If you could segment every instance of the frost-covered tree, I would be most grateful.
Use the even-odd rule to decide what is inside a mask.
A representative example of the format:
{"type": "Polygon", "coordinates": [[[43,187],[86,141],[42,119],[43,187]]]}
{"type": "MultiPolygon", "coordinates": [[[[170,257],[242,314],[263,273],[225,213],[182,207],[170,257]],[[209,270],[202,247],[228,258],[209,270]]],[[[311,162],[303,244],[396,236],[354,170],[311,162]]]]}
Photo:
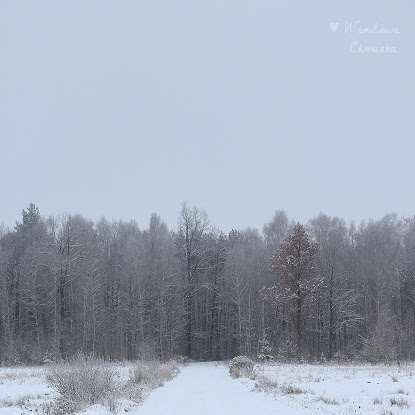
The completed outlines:
{"type": "Polygon", "coordinates": [[[272,354],[279,359],[302,358],[355,358],[382,361],[393,359],[415,359],[415,218],[399,218],[393,214],[355,226],[347,226],[342,219],[321,214],[309,221],[307,227],[292,222],[283,211],[277,211],[271,221],[264,226],[262,235],[256,229],[234,230],[227,235],[211,227],[203,210],[183,204],[177,228],[171,231],[157,215],[152,215],[148,229],[141,230],[135,222],[101,220],[95,223],[78,215],[61,215],[42,218],[35,204],[26,207],[13,230],[0,225],[0,362],[7,364],[15,362],[41,363],[44,356],[51,360],[73,356],[76,352],[93,353],[114,359],[160,358],[167,359],[175,355],[189,355],[195,360],[229,359],[240,353],[263,358],[272,354]]]}
{"type": "Polygon", "coordinates": [[[317,261],[319,272],[324,280],[324,292],[322,292],[320,305],[321,311],[316,329],[320,334],[319,339],[324,338],[325,353],[330,361],[337,351],[338,346],[341,342],[342,331],[346,328],[348,330],[356,325],[359,321],[357,309],[357,298],[353,283],[353,275],[347,265],[347,257],[350,252],[350,247],[347,228],[343,220],[336,217],[332,218],[321,213],[309,222],[310,232],[319,246],[317,261]]]}
{"type": "Polygon", "coordinates": [[[265,243],[268,251],[272,254],[280,245],[290,233],[295,223],[289,221],[288,216],[284,210],[276,210],[271,221],[263,226],[263,234],[265,239],[265,243]]]}
{"type": "Polygon", "coordinates": [[[186,354],[189,358],[192,354],[192,344],[194,327],[193,316],[195,308],[194,299],[194,294],[196,290],[197,278],[205,266],[206,253],[205,236],[209,229],[209,220],[205,211],[195,207],[191,208],[185,203],[183,203],[181,212],[178,221],[178,231],[175,236],[175,240],[177,248],[177,254],[184,281],[185,300],[186,354]]]}
{"type": "Polygon", "coordinates": [[[179,279],[177,275],[177,267],[174,259],[175,247],[173,238],[166,225],[157,214],[153,214],[151,217],[148,230],[144,230],[144,273],[146,276],[144,283],[144,290],[143,294],[146,298],[146,306],[150,320],[151,328],[153,353],[163,360],[169,359],[174,352],[175,343],[177,342],[177,330],[174,328],[178,325],[179,319],[179,312],[180,296],[177,295],[180,291],[179,279]]]}
{"type": "Polygon", "coordinates": [[[272,354],[272,348],[269,341],[268,340],[267,335],[265,330],[263,330],[262,336],[259,340],[259,350],[258,359],[262,361],[272,361],[274,358],[272,354]]]}
{"type": "Polygon", "coordinates": [[[292,323],[296,335],[295,342],[297,357],[301,357],[303,330],[307,314],[314,304],[318,293],[322,285],[322,280],[317,272],[315,262],[318,249],[318,245],[311,241],[303,225],[297,223],[295,226],[291,235],[285,239],[276,253],[270,260],[271,270],[275,272],[277,276],[277,284],[270,291],[274,301],[277,305],[283,304],[285,306],[292,323]]]}

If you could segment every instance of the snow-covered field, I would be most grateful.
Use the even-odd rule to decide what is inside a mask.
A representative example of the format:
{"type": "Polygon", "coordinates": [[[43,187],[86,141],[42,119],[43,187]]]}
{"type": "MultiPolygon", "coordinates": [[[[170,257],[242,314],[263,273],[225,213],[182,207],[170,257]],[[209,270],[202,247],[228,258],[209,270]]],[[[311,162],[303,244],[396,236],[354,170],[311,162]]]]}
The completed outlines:
{"type": "MultiPolygon", "coordinates": [[[[38,367],[19,367],[9,368],[0,367],[0,415],[16,415],[29,414],[52,415],[65,413],[58,402],[59,394],[48,382],[47,377],[51,367],[46,366],[38,367]]],[[[166,380],[160,377],[160,373],[156,373],[157,369],[162,368],[167,365],[157,367],[151,364],[127,362],[125,363],[111,364],[111,368],[115,371],[117,389],[116,396],[111,396],[104,400],[105,405],[97,404],[89,408],[85,408],[79,413],[86,414],[105,414],[130,412],[150,394],[153,389],[161,385],[166,380]],[[153,382],[148,382],[144,379],[151,369],[153,382]],[[142,382],[131,382],[133,375],[141,377],[142,382]],[[139,373],[134,371],[140,369],[139,373]]]]}
{"type": "Polygon", "coordinates": [[[405,414],[415,414],[415,364],[395,366],[349,365],[345,366],[333,365],[307,365],[270,364],[255,366],[256,380],[242,380],[254,390],[273,395],[280,402],[292,407],[292,414],[374,414],[378,415],[405,414]]]}
{"type": "MultiPolygon", "coordinates": [[[[128,401],[122,401],[115,409],[122,413],[128,412],[134,415],[184,415],[189,414],[236,415],[261,414],[295,415],[340,414],[408,415],[415,413],[415,365],[388,366],[354,365],[347,366],[327,365],[299,365],[279,364],[259,365],[255,367],[256,379],[231,379],[226,365],[214,363],[195,363],[183,367],[178,375],[164,386],[153,391],[140,406],[128,405],[128,401]]],[[[0,368],[0,415],[17,415],[33,413],[46,414],[57,396],[56,392],[48,386],[46,378],[46,368],[16,367],[18,368],[0,368]]],[[[110,414],[109,408],[96,405],[81,413],[91,415],[110,414]]],[[[131,365],[116,365],[120,379],[125,379],[128,375],[131,365]]]]}
{"type": "Polygon", "coordinates": [[[15,367],[13,368],[0,368],[0,414],[15,415],[20,415],[24,413],[29,413],[31,409],[35,411],[45,404],[52,401],[56,395],[54,391],[47,385],[45,374],[45,369],[41,367],[15,367]]]}

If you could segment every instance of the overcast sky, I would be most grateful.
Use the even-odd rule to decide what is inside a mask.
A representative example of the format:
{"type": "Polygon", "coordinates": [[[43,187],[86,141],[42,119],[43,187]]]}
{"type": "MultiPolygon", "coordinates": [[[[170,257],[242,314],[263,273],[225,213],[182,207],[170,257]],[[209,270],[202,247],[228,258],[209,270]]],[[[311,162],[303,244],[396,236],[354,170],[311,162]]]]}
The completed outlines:
{"type": "Polygon", "coordinates": [[[206,210],[212,222],[223,231],[251,226],[261,229],[277,209],[285,209],[289,217],[304,222],[321,211],[348,221],[382,217],[388,211],[411,217],[415,212],[415,1],[409,1],[216,1],[8,1],[0,0],[0,220],[10,227],[21,218],[21,210],[33,201],[44,215],[77,212],[88,218],[135,219],[141,227],[147,227],[151,212],[159,213],[169,226],[175,228],[182,200],[206,210]],[[358,33],[372,28],[383,29],[400,33],[358,33]],[[354,32],[346,31],[348,23],[356,24],[354,32]]]}

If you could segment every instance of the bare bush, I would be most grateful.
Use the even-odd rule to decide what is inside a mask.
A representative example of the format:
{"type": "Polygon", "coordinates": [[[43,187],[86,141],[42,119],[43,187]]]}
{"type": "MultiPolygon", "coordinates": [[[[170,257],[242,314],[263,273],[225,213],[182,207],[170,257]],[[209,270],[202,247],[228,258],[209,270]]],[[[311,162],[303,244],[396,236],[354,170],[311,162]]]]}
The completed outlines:
{"type": "Polygon", "coordinates": [[[150,387],[151,388],[162,386],[165,382],[172,379],[179,371],[179,366],[175,361],[171,361],[166,363],[160,363],[156,361],[151,361],[149,362],[137,362],[133,369],[130,372],[130,382],[137,385],[142,384],[150,387]]]}
{"type": "Polygon", "coordinates": [[[46,402],[42,408],[44,415],[63,415],[81,410],[91,405],[101,404],[113,413],[128,412],[135,404],[139,403],[154,389],[161,386],[167,381],[173,378],[179,371],[179,365],[175,362],[162,363],[155,361],[134,363],[128,377],[123,376],[113,365],[100,358],[80,354],[64,363],[51,365],[47,377],[50,384],[59,394],[58,398],[52,402],[46,402]],[[124,400],[131,401],[126,404],[124,400]]]}
{"type": "Polygon", "coordinates": [[[233,378],[246,377],[253,379],[255,378],[254,367],[254,362],[246,356],[237,356],[232,359],[229,364],[229,369],[230,373],[233,378]]]}
{"type": "Polygon", "coordinates": [[[78,353],[75,357],[64,363],[54,365],[50,367],[47,379],[52,387],[61,395],[56,403],[56,413],[65,413],[72,412],[86,406],[103,402],[114,393],[117,388],[114,369],[106,362],[102,359],[91,356],[86,356],[78,353]]]}
{"type": "Polygon", "coordinates": [[[153,372],[154,365],[153,365],[148,362],[138,362],[134,367],[134,368],[130,370],[130,382],[137,385],[140,384],[148,384],[152,383],[153,375],[152,370],[153,372]]]}

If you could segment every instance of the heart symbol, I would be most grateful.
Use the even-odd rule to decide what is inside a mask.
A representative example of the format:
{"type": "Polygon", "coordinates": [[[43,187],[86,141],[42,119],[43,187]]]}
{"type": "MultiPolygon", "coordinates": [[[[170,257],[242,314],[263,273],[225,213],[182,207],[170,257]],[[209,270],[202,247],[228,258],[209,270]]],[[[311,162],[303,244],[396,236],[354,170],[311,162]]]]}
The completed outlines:
{"type": "Polygon", "coordinates": [[[336,32],[339,26],[339,23],[337,22],[335,23],[330,23],[330,26],[333,32],[336,32]]]}

